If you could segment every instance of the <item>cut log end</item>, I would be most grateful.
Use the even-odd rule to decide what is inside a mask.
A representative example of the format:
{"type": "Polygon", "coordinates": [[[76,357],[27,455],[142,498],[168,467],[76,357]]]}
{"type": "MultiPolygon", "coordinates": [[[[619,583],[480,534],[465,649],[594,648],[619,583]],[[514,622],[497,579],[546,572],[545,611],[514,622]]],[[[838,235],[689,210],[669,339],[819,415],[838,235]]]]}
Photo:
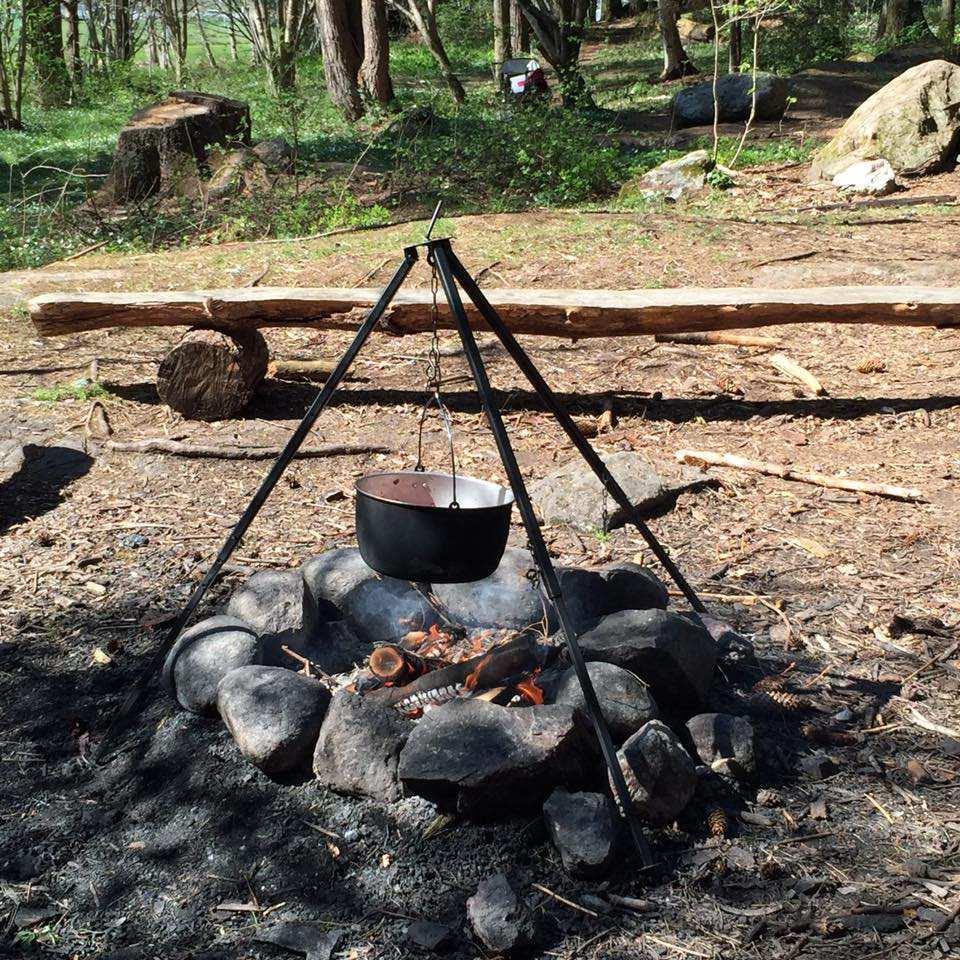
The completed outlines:
{"type": "Polygon", "coordinates": [[[209,421],[229,418],[239,413],[247,404],[266,375],[268,360],[268,347],[261,333],[255,330],[230,333],[197,327],[187,332],[178,345],[167,354],[158,371],[157,388],[161,400],[186,418],[209,421]]]}

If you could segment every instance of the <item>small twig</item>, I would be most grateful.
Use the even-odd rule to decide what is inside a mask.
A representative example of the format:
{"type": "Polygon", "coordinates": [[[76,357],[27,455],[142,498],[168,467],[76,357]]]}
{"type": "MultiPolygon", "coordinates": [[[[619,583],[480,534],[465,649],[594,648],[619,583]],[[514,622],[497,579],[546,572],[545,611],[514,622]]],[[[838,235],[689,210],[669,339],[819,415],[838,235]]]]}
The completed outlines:
{"type": "Polygon", "coordinates": [[[703,953],[659,938],[652,934],[644,932],[641,936],[645,939],[664,947],[684,955],[702,958],[705,960],[713,960],[713,954],[703,953]]]}
{"type": "Polygon", "coordinates": [[[247,283],[247,286],[251,288],[257,287],[266,276],[270,270],[271,264],[267,263],[260,272],[247,283]]]}
{"type": "Polygon", "coordinates": [[[598,913],[574,902],[554,892],[548,888],[538,883],[533,883],[531,886],[542,893],[562,904],[570,908],[595,918],[599,917],[598,913]]]}
{"type": "Polygon", "coordinates": [[[956,641],[939,654],[929,659],[923,663],[912,672],[901,679],[900,684],[901,686],[911,680],[930,667],[952,655],[960,646],[960,641],[956,641]]]}

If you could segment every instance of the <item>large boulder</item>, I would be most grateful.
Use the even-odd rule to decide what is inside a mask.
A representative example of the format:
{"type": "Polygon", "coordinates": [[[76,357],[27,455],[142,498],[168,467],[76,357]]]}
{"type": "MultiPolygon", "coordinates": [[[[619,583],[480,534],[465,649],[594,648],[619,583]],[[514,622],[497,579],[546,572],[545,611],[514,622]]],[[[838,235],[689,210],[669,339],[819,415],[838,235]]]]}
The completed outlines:
{"type": "Polygon", "coordinates": [[[265,570],[253,574],[231,597],[225,611],[228,616],[238,618],[251,626],[260,638],[262,662],[267,665],[286,666],[296,669],[300,666],[285,654],[282,648],[286,646],[303,656],[322,620],[318,608],[299,570],[265,570]]]}
{"type": "Polygon", "coordinates": [[[605,877],[613,867],[617,856],[618,827],[608,798],[603,793],[571,792],[559,788],[550,795],[543,808],[544,818],[552,840],[559,853],[566,872],[574,878],[596,880],[605,877]]]}
{"type": "Polygon", "coordinates": [[[580,786],[597,774],[598,754],[592,731],[583,715],[566,704],[511,709],[480,700],[456,700],[427,712],[411,733],[400,755],[399,774],[406,790],[471,817],[484,818],[536,808],[555,786],[580,786]]]}
{"type": "MultiPolygon", "coordinates": [[[[672,106],[674,125],[679,128],[713,124],[715,112],[713,82],[709,81],[684,87],[675,95],[672,106]]],[[[718,79],[716,93],[720,122],[738,122],[747,120],[751,113],[754,94],[754,79],[751,73],[726,74],[718,79]]],[[[789,91],[788,83],[785,79],[770,73],[759,72],[756,78],[756,106],[755,119],[760,121],[779,120],[786,110],[789,91]]]]}
{"type": "Polygon", "coordinates": [[[919,176],[950,168],[956,162],[960,143],[960,66],[944,60],[933,60],[908,69],[864,101],[847,120],[837,135],[815,155],[811,172],[815,178],[831,179],[860,160],[887,160],[895,172],[904,176],[919,176]]]}
{"type": "Polygon", "coordinates": [[[244,757],[271,777],[284,778],[308,775],[313,752],[330,699],[329,691],[317,680],[282,668],[263,666],[244,666],[231,671],[219,682],[217,704],[220,715],[244,757]]]}
{"type": "Polygon", "coordinates": [[[665,826],[674,821],[692,799],[697,785],[697,777],[695,764],[675,734],[660,720],[652,720],[630,738],[617,753],[635,811],[652,826],[665,826]]]}
{"type": "MultiPolygon", "coordinates": [[[[530,495],[544,522],[566,524],[586,533],[594,533],[602,526],[605,507],[608,515],[608,529],[613,529],[627,522],[627,514],[606,494],[602,485],[588,465],[578,457],[530,485],[530,495]]],[[[666,479],[641,455],[631,451],[620,451],[602,456],[602,460],[643,518],[655,515],[673,503],[679,493],[701,486],[710,479],[700,471],[692,471],[675,479],[666,479]]]]}
{"type": "Polygon", "coordinates": [[[249,145],[251,126],[248,104],[221,96],[187,91],[178,91],[170,94],[167,99],[135,113],[120,132],[111,170],[98,198],[100,202],[122,204],[140,201],[156,194],[196,195],[208,169],[207,148],[213,145],[249,145]]]}
{"type": "Polygon", "coordinates": [[[182,633],[166,657],[162,673],[162,680],[167,691],[184,709],[197,714],[211,715],[216,713],[218,684],[228,672],[236,668],[258,663],[260,655],[257,633],[246,623],[236,617],[216,616],[199,622],[182,633]]]}
{"type": "Polygon", "coordinates": [[[685,14],[678,19],[677,26],[681,41],[685,44],[690,42],[699,43],[708,43],[713,41],[715,34],[714,24],[698,21],[693,16],[685,14]]]}
{"type": "Polygon", "coordinates": [[[529,550],[507,547],[498,568],[487,578],[474,582],[459,584],[434,584],[432,590],[454,620],[466,627],[487,627],[498,626],[506,629],[521,630],[539,622],[545,614],[540,592],[529,575],[536,567],[529,550]]]}
{"type": "Polygon", "coordinates": [[[491,955],[508,956],[526,950],[534,936],[534,921],[520,896],[502,872],[485,878],[479,885],[476,894],[467,900],[467,915],[473,933],[491,955]]]}
{"type": "Polygon", "coordinates": [[[716,644],[706,629],[687,616],[656,609],[643,611],[627,610],[607,616],[591,630],[581,635],[579,643],[586,660],[612,663],[635,673],[648,684],[656,703],[691,714],[704,701],[712,682],[717,659],[716,644]]]}
{"type": "Polygon", "coordinates": [[[341,793],[369,797],[388,802],[397,801],[401,795],[398,773],[399,756],[413,724],[393,710],[376,704],[358,695],[342,691],[334,696],[320,731],[313,758],[314,774],[321,785],[341,793]]]}
{"type": "MultiPolygon", "coordinates": [[[[602,708],[602,712],[614,741],[620,744],[647,722],[658,717],[658,708],[646,685],[634,674],[612,663],[599,661],[587,663],[587,670],[602,708]]],[[[571,667],[561,677],[554,699],[556,703],[567,704],[586,712],[586,702],[576,671],[571,667]]]]}

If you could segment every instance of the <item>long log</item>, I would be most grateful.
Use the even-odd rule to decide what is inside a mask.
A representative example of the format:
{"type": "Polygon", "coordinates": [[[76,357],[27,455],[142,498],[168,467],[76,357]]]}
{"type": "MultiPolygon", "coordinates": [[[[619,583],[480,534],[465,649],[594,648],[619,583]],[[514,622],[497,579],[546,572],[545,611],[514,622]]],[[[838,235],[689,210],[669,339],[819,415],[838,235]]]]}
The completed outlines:
{"type": "MultiPolygon", "coordinates": [[[[762,327],[770,325],[815,322],[864,323],[913,326],[955,326],[960,324],[960,287],[847,286],[798,289],[736,288],[688,288],[645,290],[492,289],[486,294],[513,332],[571,338],[649,335],[664,333],[762,327]]],[[[262,327],[287,326],[353,330],[381,291],[367,288],[254,288],[178,292],[45,294],[29,302],[30,315],[42,336],[57,336],[110,327],[199,326],[231,331],[262,327]]],[[[384,331],[400,335],[424,332],[431,328],[431,295],[428,289],[406,289],[399,294],[384,321],[384,331]]],[[[445,303],[440,305],[440,326],[453,327],[445,303]]],[[[471,321],[480,329],[484,324],[470,305],[471,321]]]]}

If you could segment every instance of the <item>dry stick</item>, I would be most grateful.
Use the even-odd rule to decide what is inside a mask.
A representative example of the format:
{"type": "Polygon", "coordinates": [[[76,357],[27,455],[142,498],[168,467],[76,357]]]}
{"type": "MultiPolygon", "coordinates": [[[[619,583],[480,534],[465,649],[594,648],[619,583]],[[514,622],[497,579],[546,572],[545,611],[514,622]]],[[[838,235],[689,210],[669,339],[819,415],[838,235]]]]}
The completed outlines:
{"type": "Polygon", "coordinates": [[[317,382],[323,382],[329,379],[335,365],[325,360],[273,360],[268,363],[267,376],[271,378],[317,382]]]}
{"type": "Polygon", "coordinates": [[[712,332],[698,332],[657,334],[654,338],[656,343],[668,343],[702,345],[723,345],[748,346],[766,348],[774,348],[780,345],[780,339],[767,336],[720,331],[712,332]]]}
{"type": "Polygon", "coordinates": [[[700,958],[704,960],[713,960],[713,954],[704,953],[661,939],[650,933],[644,932],[641,936],[644,938],[664,947],[684,955],[700,958]]]}
{"type": "Polygon", "coordinates": [[[723,466],[755,472],[795,482],[805,483],[822,487],[875,495],[913,502],[926,502],[926,498],[918,488],[897,486],[867,481],[854,480],[812,471],[799,471],[789,467],[766,461],[757,461],[731,454],[719,454],[712,451],[677,450],[676,459],[683,463],[698,465],[723,466]]]}
{"type": "Polygon", "coordinates": [[[771,364],[782,373],[803,384],[813,396],[822,396],[826,394],[826,390],[816,377],[806,369],[782,354],[775,354],[770,357],[771,364]]]}
{"type": "Polygon", "coordinates": [[[588,915],[596,919],[600,916],[598,913],[572,901],[567,899],[544,886],[537,883],[532,883],[531,886],[542,893],[562,904],[570,908],[588,915]]]}
{"type": "Polygon", "coordinates": [[[956,641],[939,654],[927,660],[912,672],[901,679],[900,684],[901,686],[921,673],[928,668],[945,659],[954,653],[960,645],[960,641],[956,641]]]}
{"type": "MultiPolygon", "coordinates": [[[[192,445],[164,439],[153,438],[129,442],[109,441],[103,445],[108,450],[124,453],[159,453],[190,458],[204,458],[234,460],[259,460],[276,459],[282,450],[276,447],[236,447],[205,445],[192,445]]],[[[295,456],[303,458],[320,458],[371,453],[391,453],[391,447],[377,444],[346,444],[327,444],[319,447],[301,448],[295,456]]]]}

